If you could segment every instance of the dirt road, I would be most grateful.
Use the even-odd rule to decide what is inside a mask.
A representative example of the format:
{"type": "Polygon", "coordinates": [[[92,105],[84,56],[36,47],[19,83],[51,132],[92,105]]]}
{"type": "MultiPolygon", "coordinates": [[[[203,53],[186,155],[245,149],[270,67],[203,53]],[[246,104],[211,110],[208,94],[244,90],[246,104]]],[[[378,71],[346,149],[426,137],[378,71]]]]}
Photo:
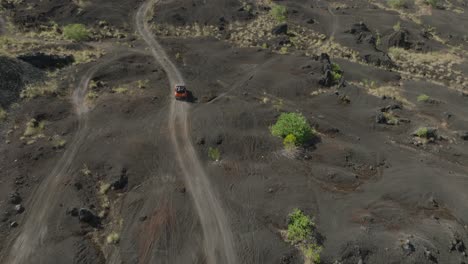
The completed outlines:
{"type": "MultiPolygon", "coordinates": [[[[173,142],[180,168],[184,176],[186,184],[193,198],[200,220],[203,230],[205,251],[207,262],[212,264],[219,263],[224,263],[231,264],[238,263],[235,249],[233,236],[227,219],[220,202],[212,187],[205,171],[190,140],[188,114],[190,107],[187,103],[171,100],[169,122],[168,126],[170,130],[172,143],[173,142]]],[[[136,16],[136,23],[138,31],[141,36],[149,46],[154,57],[159,62],[166,72],[171,86],[170,91],[172,94],[172,87],[177,83],[184,83],[182,76],[175,66],[168,57],[161,46],[152,35],[146,21],[146,15],[154,1],[148,1],[140,7],[136,16]]]]}

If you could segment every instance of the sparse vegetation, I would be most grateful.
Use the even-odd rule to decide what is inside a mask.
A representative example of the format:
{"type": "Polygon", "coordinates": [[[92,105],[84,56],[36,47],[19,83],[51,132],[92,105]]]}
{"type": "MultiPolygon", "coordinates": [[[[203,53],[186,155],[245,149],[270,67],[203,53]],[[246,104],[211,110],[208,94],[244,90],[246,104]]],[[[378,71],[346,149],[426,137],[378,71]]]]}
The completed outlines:
{"type": "Polygon", "coordinates": [[[290,242],[294,244],[304,241],[312,234],[312,230],[315,225],[313,221],[300,210],[296,208],[289,216],[288,224],[287,237],[290,242]]]}
{"type": "Polygon", "coordinates": [[[313,241],[313,233],[315,226],[314,221],[300,210],[296,208],[289,216],[288,223],[287,238],[290,243],[299,247],[303,253],[307,261],[309,261],[305,263],[320,263],[320,254],[323,248],[313,241]]]}
{"type": "Polygon", "coordinates": [[[58,149],[64,148],[66,144],[66,140],[61,137],[58,135],[54,135],[51,139],[53,148],[58,149]]]}
{"type": "Polygon", "coordinates": [[[116,87],[118,88],[114,88],[111,90],[115,93],[120,94],[124,94],[128,92],[128,88],[124,87],[116,87]]]}
{"type": "Polygon", "coordinates": [[[6,118],[7,117],[7,113],[4,109],[0,107],[0,122],[4,121],[6,118]]]}
{"type": "Polygon", "coordinates": [[[43,121],[39,122],[35,119],[31,119],[26,125],[25,132],[24,130],[23,136],[26,137],[32,137],[36,136],[41,135],[45,127],[45,122],[43,121]]]}
{"type": "Polygon", "coordinates": [[[418,96],[417,99],[418,102],[428,102],[430,100],[430,96],[429,96],[425,94],[422,94],[418,96]]]}
{"type": "Polygon", "coordinates": [[[425,0],[425,2],[428,6],[429,5],[434,8],[439,8],[440,2],[439,4],[439,0],[425,0]]]}
{"type": "Polygon", "coordinates": [[[419,127],[413,134],[413,135],[420,138],[431,139],[436,139],[437,137],[437,129],[435,128],[423,127],[419,127]]]}
{"type": "Polygon", "coordinates": [[[208,156],[214,161],[219,161],[220,159],[220,152],[218,148],[209,147],[208,152],[208,156]]]}
{"type": "Polygon", "coordinates": [[[138,80],[137,83],[138,88],[141,89],[145,89],[148,85],[149,81],[147,80],[138,80]]]}
{"type": "Polygon", "coordinates": [[[387,0],[387,4],[391,7],[393,8],[397,8],[398,9],[407,7],[407,0],[387,0]]]}
{"type": "Polygon", "coordinates": [[[83,168],[81,169],[81,173],[85,176],[89,176],[93,173],[91,171],[86,164],[83,164],[83,168]]]}
{"type": "Polygon", "coordinates": [[[290,150],[295,148],[297,143],[297,139],[296,138],[293,134],[290,134],[286,136],[283,141],[283,146],[284,144],[285,149],[290,150]]]}
{"type": "Polygon", "coordinates": [[[111,186],[111,184],[102,182],[100,185],[99,192],[102,195],[108,194],[107,193],[109,190],[111,186]]]}
{"type": "Polygon", "coordinates": [[[272,135],[277,136],[283,138],[287,137],[289,135],[293,135],[295,138],[296,145],[302,145],[310,139],[316,134],[315,129],[311,128],[306,119],[302,114],[298,113],[282,113],[275,124],[271,127],[271,131],[272,135]]]}
{"type": "Polygon", "coordinates": [[[21,91],[20,97],[24,99],[30,99],[42,96],[54,95],[57,94],[57,82],[54,80],[49,80],[51,81],[42,82],[30,85],[28,85],[25,89],[21,91]]]}
{"type": "Polygon", "coordinates": [[[120,235],[118,234],[119,233],[113,232],[111,233],[107,236],[106,241],[109,244],[115,244],[119,243],[120,239],[120,235]]]}
{"type": "Polygon", "coordinates": [[[399,20],[393,27],[394,31],[400,31],[401,29],[401,23],[399,20]]]}
{"type": "Polygon", "coordinates": [[[287,8],[284,6],[276,4],[272,4],[274,5],[271,7],[270,13],[277,22],[282,23],[286,21],[287,17],[287,8]]]}
{"type": "Polygon", "coordinates": [[[67,39],[79,42],[84,41],[88,39],[90,34],[87,28],[82,24],[71,24],[64,27],[63,32],[64,35],[67,39]]]}
{"type": "Polygon", "coordinates": [[[95,91],[92,90],[90,91],[86,94],[86,98],[90,100],[93,100],[99,97],[99,94],[95,91]]]}
{"type": "Polygon", "coordinates": [[[338,64],[334,63],[332,63],[332,75],[333,81],[334,83],[338,83],[341,80],[343,72],[338,64]]]}

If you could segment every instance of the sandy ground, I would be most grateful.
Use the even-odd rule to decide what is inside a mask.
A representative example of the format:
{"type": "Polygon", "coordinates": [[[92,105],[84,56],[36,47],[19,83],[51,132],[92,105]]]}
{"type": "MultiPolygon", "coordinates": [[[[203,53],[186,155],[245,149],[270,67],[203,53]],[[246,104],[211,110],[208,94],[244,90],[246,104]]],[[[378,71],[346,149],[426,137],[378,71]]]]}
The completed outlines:
{"type": "MultiPolygon", "coordinates": [[[[8,116],[0,124],[0,213],[0,263],[308,263],[301,251],[283,238],[282,231],[287,229],[288,214],[296,207],[315,219],[318,242],[322,248],[320,263],[466,263],[467,220],[468,132],[468,73],[465,5],[458,1],[443,1],[445,6],[434,8],[417,1],[402,8],[393,8],[384,1],[276,1],[287,8],[288,34],[268,34],[277,23],[269,14],[267,2],[211,1],[106,1],[84,4],[80,1],[27,2],[3,6],[0,34],[11,35],[2,24],[13,23],[18,32],[38,30],[39,25],[81,23],[93,28],[101,27],[96,21],[105,20],[125,37],[108,37],[79,44],[62,41],[33,47],[34,51],[48,51],[48,47],[69,45],[81,49],[100,49],[106,54],[90,62],[68,65],[51,74],[50,70],[33,68],[16,59],[12,49],[22,46],[3,46],[11,52],[8,59],[1,58],[0,63],[20,69],[21,74],[12,74],[1,67],[8,99],[0,101],[8,116]],[[292,152],[284,150],[281,139],[271,136],[269,128],[282,112],[301,112],[320,134],[310,146],[292,152]],[[58,92],[30,99],[21,99],[18,91],[40,77],[57,79],[58,92]],[[327,87],[318,84],[323,75],[320,53],[328,53],[343,71],[344,82],[327,87]],[[193,102],[174,101],[172,88],[175,83],[185,83],[195,97],[193,102]],[[44,125],[39,138],[25,137],[26,124],[33,118],[44,125]],[[420,127],[436,128],[438,137],[427,142],[411,135],[420,127]],[[76,215],[82,207],[93,213],[92,221],[80,221],[76,215]],[[397,125],[377,121],[382,113],[398,120],[397,125]],[[210,147],[220,150],[220,161],[213,161],[208,155],[210,147]],[[54,145],[58,137],[66,142],[60,147],[54,145]]],[[[16,40],[30,40],[31,36],[17,33],[16,40]]]]}

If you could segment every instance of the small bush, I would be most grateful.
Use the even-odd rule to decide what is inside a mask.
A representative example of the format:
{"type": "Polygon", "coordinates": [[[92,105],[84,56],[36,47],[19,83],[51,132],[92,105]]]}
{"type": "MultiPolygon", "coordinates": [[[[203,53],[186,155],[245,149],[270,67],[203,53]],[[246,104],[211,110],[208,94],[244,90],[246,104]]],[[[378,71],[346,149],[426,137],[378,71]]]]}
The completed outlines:
{"type": "Polygon", "coordinates": [[[270,12],[270,13],[277,21],[281,23],[286,21],[287,17],[287,10],[285,6],[274,4],[271,9],[270,12]]]}
{"type": "Polygon", "coordinates": [[[321,259],[320,258],[320,254],[322,250],[322,247],[316,244],[308,244],[310,245],[303,246],[302,251],[304,252],[305,258],[311,262],[312,263],[316,264],[320,263],[321,259]]]}
{"type": "Polygon", "coordinates": [[[118,234],[119,233],[113,232],[107,236],[106,241],[109,244],[115,244],[119,243],[120,239],[120,235],[118,234]]]}
{"type": "Polygon", "coordinates": [[[390,7],[394,8],[398,8],[398,9],[407,7],[407,0],[387,0],[387,3],[390,7]]]}
{"type": "Polygon", "coordinates": [[[124,87],[116,87],[118,88],[114,88],[113,87],[112,92],[119,94],[124,94],[128,92],[128,88],[124,87]]]}
{"type": "Polygon", "coordinates": [[[418,96],[417,99],[418,102],[426,102],[430,100],[430,96],[429,96],[425,94],[422,94],[418,96]]]}
{"type": "Polygon", "coordinates": [[[219,161],[220,157],[220,152],[218,148],[214,148],[210,147],[208,151],[208,156],[214,161],[219,161]]]}
{"type": "Polygon", "coordinates": [[[287,235],[288,240],[295,244],[296,243],[304,241],[308,239],[312,233],[312,230],[315,225],[313,221],[300,210],[296,208],[289,216],[287,235]]]}
{"type": "Polygon", "coordinates": [[[292,134],[290,134],[286,136],[283,141],[284,147],[287,149],[292,149],[296,146],[297,142],[297,141],[296,137],[292,134]]]}
{"type": "Polygon", "coordinates": [[[26,125],[26,128],[23,134],[24,137],[31,137],[36,136],[42,133],[43,129],[44,131],[45,123],[43,122],[39,122],[35,119],[31,119],[26,125]]]}
{"type": "Polygon", "coordinates": [[[424,127],[420,128],[415,132],[415,134],[416,136],[422,138],[427,138],[428,136],[428,128],[424,127]]]}
{"type": "Polygon", "coordinates": [[[296,145],[301,145],[310,139],[316,134],[315,130],[311,128],[306,119],[302,114],[298,113],[282,113],[275,124],[271,127],[271,131],[272,135],[284,138],[289,135],[293,135],[296,139],[296,145]]]}
{"type": "Polygon", "coordinates": [[[340,66],[338,64],[334,63],[331,64],[332,76],[333,82],[335,83],[339,82],[342,78],[343,71],[342,71],[340,66]]]}
{"type": "Polygon", "coordinates": [[[109,190],[111,186],[111,184],[109,183],[101,183],[99,190],[99,193],[102,195],[108,194],[107,193],[109,190]]]}
{"type": "Polygon", "coordinates": [[[82,24],[72,24],[65,26],[63,30],[64,37],[70,40],[77,41],[77,42],[84,41],[88,39],[90,34],[86,27],[82,24]]]}

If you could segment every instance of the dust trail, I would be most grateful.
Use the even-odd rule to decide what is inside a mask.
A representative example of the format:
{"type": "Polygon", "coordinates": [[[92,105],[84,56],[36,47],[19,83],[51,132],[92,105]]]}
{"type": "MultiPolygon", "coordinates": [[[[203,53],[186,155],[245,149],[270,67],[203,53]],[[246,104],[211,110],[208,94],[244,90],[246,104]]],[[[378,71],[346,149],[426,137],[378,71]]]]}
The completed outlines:
{"type": "Polygon", "coordinates": [[[32,260],[34,254],[38,252],[40,248],[44,243],[48,230],[48,226],[52,210],[58,204],[61,193],[62,184],[68,176],[69,170],[81,145],[82,145],[86,138],[88,126],[87,117],[85,114],[89,110],[84,101],[87,88],[92,77],[98,69],[110,62],[109,62],[98,64],[88,70],[83,76],[78,86],[75,90],[72,96],[72,100],[78,119],[78,127],[73,139],[50,173],[40,184],[36,191],[31,196],[31,201],[28,206],[29,210],[25,213],[23,228],[14,242],[10,250],[6,263],[11,264],[34,263],[32,260]]]}
{"type": "MultiPolygon", "coordinates": [[[[174,145],[178,161],[181,169],[184,175],[185,181],[194,201],[195,206],[199,216],[203,231],[205,252],[208,263],[215,264],[219,263],[234,264],[238,263],[235,249],[233,236],[230,227],[219,200],[214,191],[190,140],[188,115],[189,105],[182,102],[178,103],[173,99],[170,104],[169,123],[168,125],[171,133],[171,139],[174,145]]],[[[184,82],[182,76],[176,67],[170,60],[161,46],[151,34],[146,19],[146,15],[154,2],[150,0],[143,4],[139,9],[136,16],[136,24],[138,32],[148,45],[153,55],[166,72],[171,86],[170,92],[175,84],[184,82]]]]}

